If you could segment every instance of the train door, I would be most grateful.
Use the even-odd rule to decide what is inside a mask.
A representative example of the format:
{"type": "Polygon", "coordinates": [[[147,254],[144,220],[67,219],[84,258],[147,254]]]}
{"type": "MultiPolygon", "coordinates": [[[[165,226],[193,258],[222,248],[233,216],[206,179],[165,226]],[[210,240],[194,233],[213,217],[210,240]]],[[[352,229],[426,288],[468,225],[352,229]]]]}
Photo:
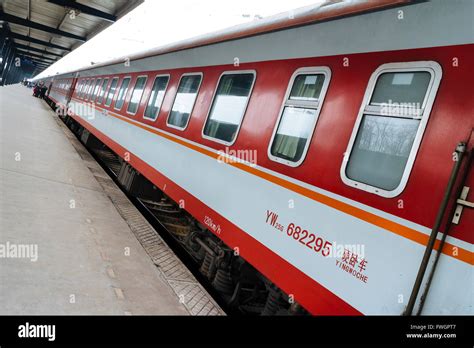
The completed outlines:
{"type": "Polygon", "coordinates": [[[54,78],[50,81],[46,95],[47,96],[49,97],[51,90],[54,84],[54,78]]]}
{"type": "Polygon", "coordinates": [[[454,212],[450,222],[451,222],[449,233],[450,236],[457,238],[466,239],[468,243],[474,243],[474,173],[472,166],[474,159],[474,129],[473,129],[469,140],[466,145],[465,168],[460,177],[460,186],[456,194],[454,212]]]}
{"type": "MultiPolygon", "coordinates": [[[[472,311],[472,290],[473,274],[471,265],[473,260],[469,245],[474,243],[474,173],[472,166],[474,159],[474,129],[472,129],[468,140],[459,144],[453,156],[454,161],[459,161],[459,168],[457,172],[453,169],[451,176],[454,188],[449,198],[450,204],[444,212],[439,212],[443,214],[445,223],[443,227],[444,234],[439,245],[430,255],[430,269],[426,271],[424,279],[424,289],[420,291],[418,307],[415,314],[429,314],[439,313],[439,307],[452,314],[466,314],[472,311]],[[455,274],[456,281],[446,281],[446,273],[448,271],[455,274]],[[454,291],[456,296],[452,297],[454,291]]],[[[453,167],[457,166],[456,162],[453,167]]]]}
{"type": "Polygon", "coordinates": [[[78,74],[76,73],[72,80],[71,85],[69,89],[66,98],[66,102],[65,104],[67,107],[71,99],[75,89],[77,81],[78,81],[78,74]]]}

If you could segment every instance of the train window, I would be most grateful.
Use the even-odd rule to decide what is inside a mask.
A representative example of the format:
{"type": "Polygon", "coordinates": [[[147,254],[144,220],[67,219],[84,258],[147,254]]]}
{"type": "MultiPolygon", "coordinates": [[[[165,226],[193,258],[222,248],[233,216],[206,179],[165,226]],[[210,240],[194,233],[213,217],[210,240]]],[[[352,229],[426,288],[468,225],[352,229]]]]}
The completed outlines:
{"type": "Polygon", "coordinates": [[[147,76],[139,76],[137,79],[134,87],[132,93],[129,103],[127,107],[127,113],[131,114],[135,114],[137,112],[144,89],[147,80],[147,76]]]}
{"type": "Polygon", "coordinates": [[[156,76],[152,89],[144,114],[144,118],[152,120],[156,120],[162,104],[170,76],[168,75],[164,75],[160,76],[156,76]]]}
{"type": "Polygon", "coordinates": [[[341,168],[341,179],[348,185],[388,198],[398,196],[405,187],[419,147],[442,75],[442,70],[438,63],[431,61],[422,62],[394,63],[382,65],[372,74],[341,168]]]}
{"type": "Polygon", "coordinates": [[[235,141],[238,132],[250,97],[252,88],[255,80],[256,71],[234,71],[232,72],[226,72],[221,75],[202,133],[203,137],[222,143],[230,145],[235,141]]]}
{"type": "Polygon", "coordinates": [[[412,103],[421,105],[424,99],[431,77],[431,73],[424,71],[419,72],[391,72],[383,73],[379,76],[374,88],[373,94],[371,98],[370,105],[382,105],[390,103],[412,103]]]}
{"type": "Polygon", "coordinates": [[[86,80],[81,90],[80,94],[80,98],[84,99],[85,98],[85,94],[88,88],[90,81],[88,80],[86,80]]]}
{"type": "Polygon", "coordinates": [[[173,105],[168,117],[167,124],[170,127],[182,130],[186,128],[197,97],[202,78],[202,74],[192,73],[194,74],[183,74],[180,80],[178,88],[173,105]]]}
{"type": "Polygon", "coordinates": [[[85,100],[89,100],[90,97],[91,100],[92,102],[91,94],[93,90],[94,86],[95,79],[91,79],[88,91],[86,93],[85,100]]]}
{"type": "Polygon", "coordinates": [[[114,77],[111,82],[111,84],[106,97],[105,106],[110,106],[112,102],[113,97],[114,97],[118,81],[118,77],[114,77]]]}
{"type": "Polygon", "coordinates": [[[282,163],[289,166],[296,167],[300,165],[304,160],[320,113],[331,76],[331,70],[327,67],[305,67],[296,70],[290,80],[281,109],[279,118],[274,129],[268,150],[268,155],[271,160],[282,163]]]}
{"type": "Polygon", "coordinates": [[[127,93],[131,77],[127,77],[125,78],[124,78],[121,84],[117,98],[115,102],[114,108],[119,111],[122,107],[124,103],[125,97],[127,93]]]}
{"type": "Polygon", "coordinates": [[[84,81],[81,81],[77,83],[75,87],[75,91],[74,92],[76,96],[78,96],[80,91],[81,91],[82,86],[83,82],[84,81]]]}
{"type": "Polygon", "coordinates": [[[99,93],[99,97],[98,97],[97,101],[99,104],[103,102],[104,95],[108,84],[109,79],[107,78],[105,79],[104,79],[99,93]]]}
{"type": "Polygon", "coordinates": [[[85,79],[84,78],[84,82],[81,88],[81,90],[79,94],[79,98],[83,99],[84,97],[85,92],[89,84],[89,80],[85,79]]]}
{"type": "Polygon", "coordinates": [[[80,98],[81,92],[82,92],[82,88],[84,87],[85,80],[81,79],[83,80],[80,80],[78,84],[76,84],[76,97],[79,98],[80,98]]]}
{"type": "Polygon", "coordinates": [[[93,94],[90,99],[91,101],[95,101],[97,99],[99,92],[99,91],[101,84],[102,79],[100,78],[98,79],[97,79],[93,93],[93,94]]]}
{"type": "Polygon", "coordinates": [[[86,82],[86,83],[82,91],[82,98],[85,99],[90,85],[91,80],[90,82],[89,78],[86,82]]]}

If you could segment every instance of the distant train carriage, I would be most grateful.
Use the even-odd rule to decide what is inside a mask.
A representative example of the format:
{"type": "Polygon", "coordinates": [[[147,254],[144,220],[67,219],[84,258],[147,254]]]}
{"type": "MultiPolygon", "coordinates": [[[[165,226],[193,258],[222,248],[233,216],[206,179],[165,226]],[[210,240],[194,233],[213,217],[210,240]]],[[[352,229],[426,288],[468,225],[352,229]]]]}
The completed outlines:
{"type": "MultiPolygon", "coordinates": [[[[180,229],[180,240],[194,253],[211,280],[226,291],[228,301],[235,301],[250,281],[242,281],[235,263],[244,261],[257,271],[265,285],[262,311],[276,315],[283,302],[296,303],[312,314],[349,315],[372,314],[472,314],[474,212],[472,208],[474,177],[470,166],[473,146],[474,106],[471,63],[474,57],[472,22],[473,3],[467,0],[418,2],[400,1],[336,2],[283,14],[132,56],[128,65],[123,58],[45,79],[46,86],[53,82],[48,97],[60,107],[69,108],[69,117],[108,147],[172,201],[185,210],[201,229],[180,229]],[[429,243],[432,230],[439,231],[433,244],[429,243]]],[[[255,297],[246,304],[259,302],[255,297]]]]}

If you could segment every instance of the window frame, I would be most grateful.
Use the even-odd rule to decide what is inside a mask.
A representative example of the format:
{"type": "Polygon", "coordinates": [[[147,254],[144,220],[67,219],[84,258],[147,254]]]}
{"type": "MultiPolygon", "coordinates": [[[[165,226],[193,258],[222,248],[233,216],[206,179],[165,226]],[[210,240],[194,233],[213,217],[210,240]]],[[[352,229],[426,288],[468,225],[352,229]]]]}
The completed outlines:
{"type": "Polygon", "coordinates": [[[257,71],[253,69],[247,70],[228,70],[221,73],[218,80],[214,90],[210,105],[205,119],[203,125],[201,132],[201,138],[209,140],[221,144],[228,146],[232,146],[237,140],[240,130],[242,124],[245,117],[250,99],[252,95],[253,90],[257,77],[257,71]],[[211,112],[216,95],[220,82],[223,76],[227,75],[248,74],[253,74],[254,78],[251,85],[246,103],[236,131],[236,134],[232,142],[227,142],[220,139],[208,136],[203,133],[205,128],[211,112]]]}
{"type": "Polygon", "coordinates": [[[78,80],[78,81],[75,86],[74,93],[73,91],[73,95],[74,97],[74,94],[77,99],[82,88],[82,84],[83,82],[82,80],[78,80]]]}
{"type": "Polygon", "coordinates": [[[140,75],[136,77],[135,82],[132,89],[131,88],[131,92],[129,100],[127,102],[127,106],[126,110],[125,110],[127,114],[134,116],[138,111],[143,98],[148,80],[148,75],[140,75]],[[144,77],[145,79],[144,87],[137,105],[137,108],[135,112],[133,113],[132,113],[128,111],[132,97],[133,97],[133,93],[136,87],[136,85],[138,81],[141,77],[144,77]]]}
{"type": "Polygon", "coordinates": [[[304,162],[312,140],[321,110],[324,104],[325,97],[327,93],[332,75],[331,69],[327,66],[314,66],[310,67],[303,67],[296,69],[289,80],[285,96],[281,105],[278,118],[275,124],[267,150],[267,154],[269,159],[275,162],[283,164],[290,167],[298,167],[304,162]],[[270,152],[277,133],[278,128],[282,119],[284,110],[289,106],[313,109],[316,111],[315,117],[304,149],[300,159],[295,162],[275,156],[270,152]],[[296,79],[300,75],[312,75],[310,74],[320,75],[324,75],[325,79],[317,102],[297,100],[293,100],[289,99],[292,90],[296,79]]]}
{"type": "Polygon", "coordinates": [[[96,79],[95,78],[91,78],[90,81],[90,83],[87,90],[85,98],[86,101],[91,101],[92,103],[92,99],[91,98],[93,94],[93,91],[95,84],[96,79]]]}
{"type": "Polygon", "coordinates": [[[154,76],[153,83],[150,89],[150,93],[147,99],[147,101],[144,109],[143,110],[143,119],[149,120],[152,121],[156,121],[158,118],[158,116],[161,111],[164,100],[165,99],[171,77],[172,76],[168,73],[169,74],[159,74],[154,76]],[[154,118],[152,118],[145,116],[146,109],[147,107],[153,91],[153,87],[155,83],[155,81],[160,77],[168,77],[168,78],[164,91],[164,95],[159,109],[158,109],[154,118]]]}
{"type": "Polygon", "coordinates": [[[79,98],[85,100],[85,96],[86,92],[88,89],[90,83],[90,79],[86,78],[84,80],[84,85],[82,86],[79,98]]]}
{"type": "Polygon", "coordinates": [[[97,104],[98,95],[99,96],[103,81],[102,77],[100,77],[96,79],[96,81],[93,92],[92,97],[93,95],[93,99],[90,100],[97,104]]]}
{"type": "MultiPolygon", "coordinates": [[[[114,94],[111,99],[109,104],[107,104],[107,100],[109,91],[112,85],[112,81],[113,83],[114,79],[117,79],[117,85],[120,79],[118,76],[113,76],[115,77],[112,77],[109,84],[105,94],[104,97],[105,99],[103,104],[105,107],[109,107],[111,106],[113,101],[114,101],[115,95],[117,91],[116,89],[114,92],[114,94]]],[[[115,87],[117,90],[117,86],[115,87]]]]}
{"type": "Polygon", "coordinates": [[[128,75],[123,77],[117,92],[116,92],[114,96],[113,101],[114,107],[113,105],[114,110],[120,111],[123,107],[125,104],[127,96],[129,86],[130,86],[130,82],[132,81],[132,76],[130,75],[128,75]],[[124,80],[128,79],[126,78],[130,79],[129,85],[127,86],[127,92],[125,92],[124,99],[124,101],[120,108],[117,108],[116,105],[117,99],[120,92],[120,90],[123,84],[124,80]]]}
{"type": "Polygon", "coordinates": [[[167,127],[183,131],[187,128],[191,119],[192,114],[198,98],[203,79],[203,73],[201,72],[192,72],[190,73],[183,73],[180,77],[173,100],[167,117],[166,122],[167,127]],[[169,125],[169,120],[177,95],[178,95],[179,87],[184,76],[201,76],[200,81],[198,85],[196,93],[196,97],[193,103],[192,107],[190,111],[189,117],[185,126],[184,127],[180,127],[170,124],[169,125]]]}
{"type": "Polygon", "coordinates": [[[104,100],[105,94],[108,89],[108,87],[110,83],[110,78],[107,76],[105,76],[102,81],[101,87],[99,89],[98,94],[96,98],[96,103],[99,104],[99,105],[104,103],[104,100]],[[105,82],[105,86],[106,87],[102,88],[104,84],[105,82]]]}
{"type": "Polygon", "coordinates": [[[439,63],[432,61],[416,61],[414,62],[390,63],[381,65],[373,72],[368,82],[365,94],[358,113],[346,151],[344,153],[343,160],[340,169],[340,175],[342,180],[346,185],[387,198],[392,198],[397,196],[402,193],[406,186],[414,164],[426,128],[442,77],[442,69],[439,63]],[[362,120],[365,114],[383,117],[394,117],[407,119],[420,120],[420,122],[399,185],[394,189],[390,191],[351,179],[346,175],[346,171],[355,141],[361,126],[362,120]],[[379,77],[384,73],[395,73],[397,72],[427,72],[431,74],[431,78],[427,88],[421,109],[417,109],[416,115],[412,116],[402,115],[398,115],[383,113],[380,106],[369,105],[379,77]]]}

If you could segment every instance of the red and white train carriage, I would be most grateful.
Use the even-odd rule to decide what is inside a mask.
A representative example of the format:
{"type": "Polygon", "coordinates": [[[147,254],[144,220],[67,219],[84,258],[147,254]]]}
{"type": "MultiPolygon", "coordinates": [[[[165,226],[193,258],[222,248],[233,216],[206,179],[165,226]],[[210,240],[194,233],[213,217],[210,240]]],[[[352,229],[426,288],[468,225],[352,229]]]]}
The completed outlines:
{"type": "Polygon", "coordinates": [[[184,203],[184,209],[225,243],[292,298],[313,314],[355,315],[360,314],[401,314],[412,304],[416,313],[423,301],[423,314],[472,314],[474,213],[469,204],[472,194],[460,188],[474,186],[470,162],[473,146],[474,109],[472,64],[474,53],[472,24],[473,2],[468,0],[423,2],[397,1],[353,1],[306,8],[157,49],[46,79],[46,83],[53,82],[48,97],[60,106],[69,105],[71,117],[175,201],[184,203]],[[441,211],[442,222],[420,283],[415,281],[435,223],[441,211]],[[445,209],[439,209],[448,185],[453,183],[445,209]],[[459,174],[450,181],[453,166],[459,161],[459,174]],[[439,260],[435,262],[437,248],[445,236],[439,260]],[[416,282],[420,291],[412,292],[416,282]],[[84,105],[92,105],[92,113],[84,105]]]}

